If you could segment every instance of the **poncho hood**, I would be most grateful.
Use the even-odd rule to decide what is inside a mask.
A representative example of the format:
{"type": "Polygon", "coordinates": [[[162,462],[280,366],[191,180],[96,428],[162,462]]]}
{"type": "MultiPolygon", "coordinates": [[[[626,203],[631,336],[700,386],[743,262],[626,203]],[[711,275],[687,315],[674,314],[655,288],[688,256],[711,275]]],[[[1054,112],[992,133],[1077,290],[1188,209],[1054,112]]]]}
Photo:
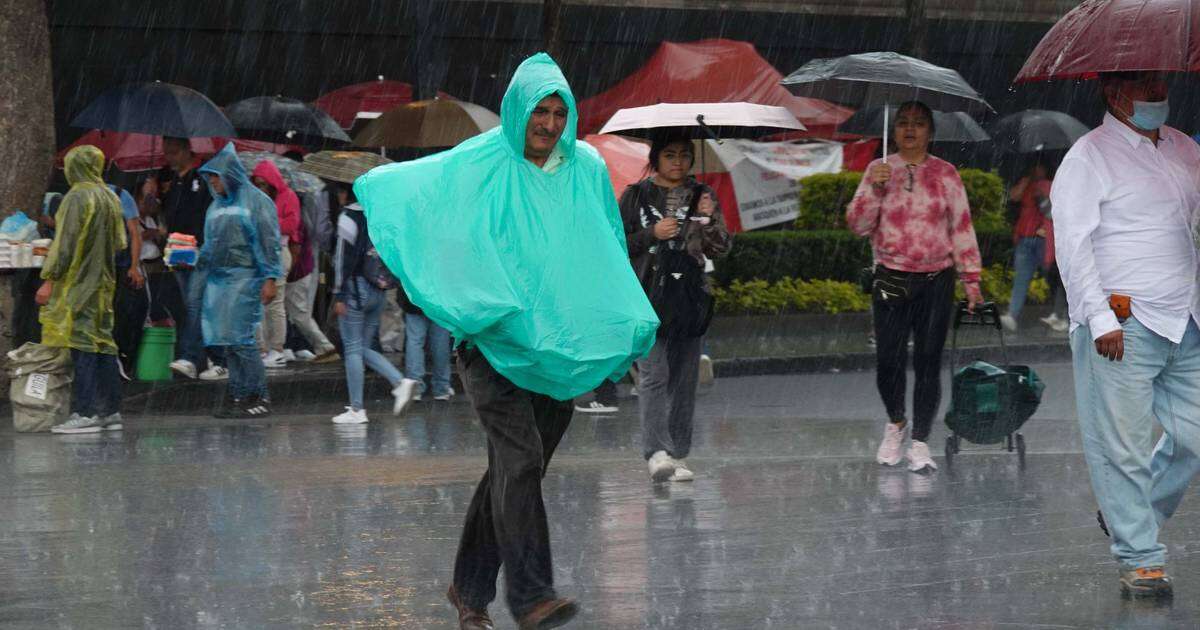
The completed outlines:
{"type": "Polygon", "coordinates": [[[263,160],[256,165],[251,176],[262,178],[275,189],[277,197],[289,193],[295,194],[287,184],[277,166],[272,162],[268,160],[263,160]]]}
{"type": "Polygon", "coordinates": [[[104,184],[102,177],[105,157],[100,149],[92,145],[81,145],[68,152],[64,159],[64,170],[67,181],[71,186],[86,183],[91,183],[100,185],[104,184]]]}
{"type": "Polygon", "coordinates": [[[218,152],[207,162],[200,167],[199,172],[203,174],[213,174],[219,177],[225,189],[224,194],[218,195],[209,182],[205,180],[214,202],[220,205],[227,205],[234,204],[240,193],[252,191],[262,194],[251,182],[244,168],[238,159],[232,141],[218,152]]]}
{"type": "Polygon", "coordinates": [[[372,242],[413,303],[460,341],[474,344],[499,373],[520,387],[564,401],[595,388],[607,377],[623,376],[633,361],[651,350],[658,321],[632,269],[627,254],[623,227],[605,164],[593,147],[576,140],[577,106],[562,73],[544,52],[525,60],[515,72],[501,105],[501,126],[476,136],[447,151],[418,160],[379,166],[356,180],[354,191],[366,214],[372,242]],[[531,111],[548,94],[559,94],[568,108],[568,120],[554,153],[562,159],[550,173],[524,158],[525,133],[531,111]]]}

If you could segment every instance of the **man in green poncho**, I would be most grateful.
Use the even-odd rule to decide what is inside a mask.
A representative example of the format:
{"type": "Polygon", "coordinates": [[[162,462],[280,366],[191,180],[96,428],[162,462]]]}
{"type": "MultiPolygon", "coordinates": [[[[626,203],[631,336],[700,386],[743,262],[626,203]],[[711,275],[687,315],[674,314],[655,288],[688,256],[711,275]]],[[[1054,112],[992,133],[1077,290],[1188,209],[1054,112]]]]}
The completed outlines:
{"type": "Polygon", "coordinates": [[[50,429],[55,433],[87,433],[121,429],[120,402],[120,379],[117,361],[117,348],[112,335],[114,321],[113,300],[116,289],[115,255],[127,246],[120,201],[103,181],[104,154],[94,146],[84,145],[69,151],[64,160],[65,175],[72,188],[64,197],[55,218],[56,233],[41,274],[44,282],[37,295],[37,302],[43,306],[40,315],[43,345],[70,349],[75,367],[70,419],[50,429]]]}
{"type": "Polygon", "coordinates": [[[524,61],[514,75],[501,105],[501,125],[446,152],[415,161],[378,167],[354,184],[379,254],[400,279],[408,297],[434,322],[450,331],[460,343],[459,372],[488,437],[488,467],[469,506],[448,597],[459,613],[459,628],[470,630],[493,628],[486,606],[495,598],[497,576],[504,569],[507,605],[522,630],[560,627],[578,614],[578,604],[555,593],[548,528],[540,481],[573,413],[572,397],[595,388],[604,378],[621,374],[651,347],[658,321],[628,262],[622,223],[603,160],[593,148],[575,139],[577,120],[574,98],[562,73],[548,55],[538,54],[524,61]]]}

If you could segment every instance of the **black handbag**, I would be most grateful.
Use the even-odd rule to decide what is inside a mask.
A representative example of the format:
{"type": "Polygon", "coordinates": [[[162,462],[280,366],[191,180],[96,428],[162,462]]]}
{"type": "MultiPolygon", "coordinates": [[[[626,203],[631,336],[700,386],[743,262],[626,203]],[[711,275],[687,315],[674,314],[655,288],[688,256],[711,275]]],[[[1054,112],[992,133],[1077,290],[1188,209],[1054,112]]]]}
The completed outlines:
{"type": "MultiPolygon", "coordinates": [[[[660,320],[657,336],[669,338],[695,338],[703,336],[710,325],[714,309],[714,299],[707,290],[704,269],[683,247],[675,249],[669,247],[669,241],[662,241],[657,245],[654,274],[649,296],[650,301],[660,320]]],[[[687,231],[690,227],[692,215],[701,195],[702,188],[696,187],[679,236],[680,241],[686,245],[687,231]]]]}

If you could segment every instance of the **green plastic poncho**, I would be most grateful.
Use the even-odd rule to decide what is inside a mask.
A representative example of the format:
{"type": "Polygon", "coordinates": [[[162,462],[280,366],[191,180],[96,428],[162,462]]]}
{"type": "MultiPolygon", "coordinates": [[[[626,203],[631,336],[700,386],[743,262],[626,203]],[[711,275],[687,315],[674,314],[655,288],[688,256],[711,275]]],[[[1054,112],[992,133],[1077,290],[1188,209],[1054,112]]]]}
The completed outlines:
{"type": "Polygon", "coordinates": [[[231,142],[198,170],[202,174],[214,174],[219,177],[226,192],[220,195],[209,185],[213,200],[206,214],[204,242],[197,259],[196,271],[203,275],[204,283],[192,283],[203,287],[201,328],[206,346],[242,346],[255,344],[255,328],[262,318],[261,287],[268,278],[282,278],[279,224],[274,202],[252,184],[233,147],[231,142]]]}
{"type": "Polygon", "coordinates": [[[127,246],[120,201],[103,181],[104,155],[96,146],[84,145],[71,150],[64,159],[65,176],[71,188],[63,198],[56,215],[56,234],[45,260],[40,277],[54,282],[50,302],[40,310],[43,345],[68,348],[85,352],[116,355],[117,349],[112,334],[114,322],[113,300],[116,289],[115,255],[127,246]]]}
{"type": "Polygon", "coordinates": [[[621,377],[635,359],[647,354],[654,342],[658,320],[630,266],[619,212],[604,162],[594,148],[576,140],[577,104],[559,67],[542,52],[524,61],[517,69],[501,104],[501,126],[469,139],[451,150],[414,161],[381,166],[358,178],[353,189],[365,211],[374,244],[413,302],[459,340],[475,344],[497,371],[521,388],[565,400],[593,389],[607,377],[621,377]],[[570,111],[555,153],[562,158],[549,173],[523,157],[527,122],[540,99],[558,93],[570,111]]]}

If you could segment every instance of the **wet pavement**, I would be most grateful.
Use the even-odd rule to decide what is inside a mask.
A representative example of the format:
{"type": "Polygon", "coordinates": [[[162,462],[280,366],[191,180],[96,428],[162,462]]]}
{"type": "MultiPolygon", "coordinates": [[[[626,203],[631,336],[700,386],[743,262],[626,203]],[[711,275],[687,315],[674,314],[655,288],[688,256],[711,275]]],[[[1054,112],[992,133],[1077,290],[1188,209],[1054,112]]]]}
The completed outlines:
{"type": "MultiPolygon", "coordinates": [[[[1046,401],[1024,430],[1030,448],[1026,466],[996,447],[966,446],[951,469],[928,477],[872,464],[882,413],[868,372],[721,379],[700,398],[693,484],[652,486],[639,456],[636,400],[625,399],[619,416],[576,416],[545,481],[559,590],[580,599],[585,611],[571,627],[605,629],[650,628],[1193,628],[1200,625],[1200,499],[1190,495],[1165,531],[1178,591],[1171,605],[1122,601],[1105,539],[1099,531],[1074,419],[1069,365],[1039,368],[1048,385],[1046,401]]],[[[420,403],[404,418],[385,417],[383,401],[372,403],[372,424],[334,427],[326,419],[341,408],[337,400],[285,405],[271,421],[251,425],[178,414],[130,417],[123,432],[77,436],[0,434],[0,628],[121,628],[456,627],[444,597],[461,520],[485,460],[483,435],[462,398],[451,404],[420,403]]],[[[498,603],[491,608],[500,628],[515,627],[498,603]]],[[[931,442],[940,446],[945,433],[940,421],[931,442]]]]}

